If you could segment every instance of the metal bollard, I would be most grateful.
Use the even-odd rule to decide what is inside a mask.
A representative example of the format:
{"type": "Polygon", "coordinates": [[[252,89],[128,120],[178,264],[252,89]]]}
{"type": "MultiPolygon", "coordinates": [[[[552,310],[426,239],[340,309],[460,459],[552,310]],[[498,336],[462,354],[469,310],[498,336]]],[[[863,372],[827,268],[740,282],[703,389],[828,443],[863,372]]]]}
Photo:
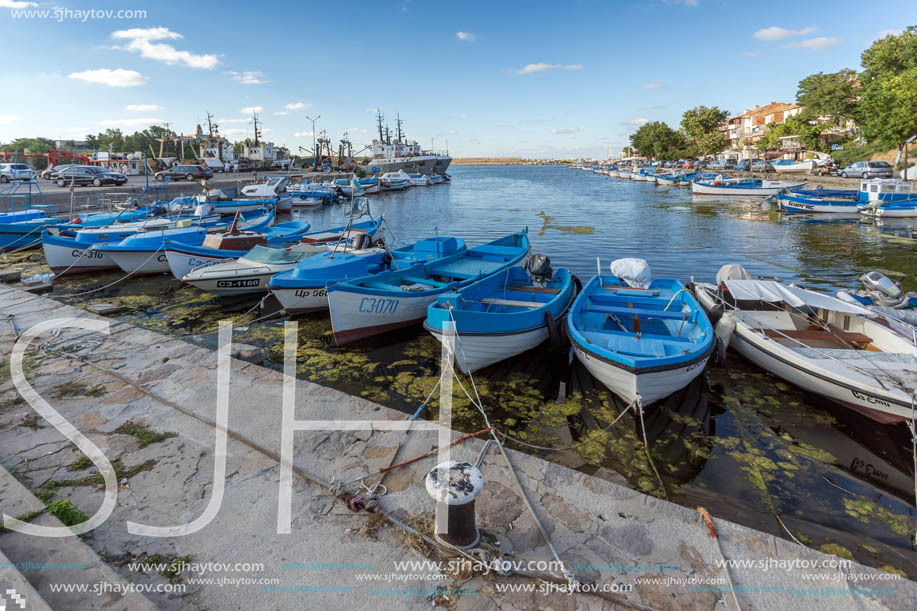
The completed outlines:
{"type": "Polygon", "coordinates": [[[478,544],[480,536],[476,524],[475,499],[483,488],[484,481],[481,471],[475,466],[467,462],[448,461],[438,465],[429,472],[425,478],[426,490],[436,502],[436,520],[434,538],[461,549],[470,549],[478,544]]]}

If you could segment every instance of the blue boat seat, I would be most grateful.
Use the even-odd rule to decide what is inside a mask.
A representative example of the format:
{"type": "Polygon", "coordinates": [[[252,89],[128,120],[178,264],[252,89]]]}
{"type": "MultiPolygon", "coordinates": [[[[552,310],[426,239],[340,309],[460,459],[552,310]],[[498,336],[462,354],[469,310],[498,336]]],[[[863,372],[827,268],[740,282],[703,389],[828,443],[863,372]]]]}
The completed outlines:
{"type": "Polygon", "coordinates": [[[518,247],[491,245],[484,245],[475,247],[469,251],[470,256],[476,253],[514,257],[520,254],[520,248],[518,247]]]}
{"type": "MultiPolygon", "coordinates": [[[[664,311],[662,310],[618,307],[614,308],[604,307],[590,304],[585,311],[589,313],[612,314],[620,316],[637,316],[643,318],[653,318],[671,320],[681,320],[685,317],[682,312],[677,310],[664,311]]],[[[688,318],[690,321],[691,317],[689,314],[688,318]]]]}
{"type": "Polygon", "coordinates": [[[432,279],[419,277],[415,276],[406,275],[401,277],[401,279],[407,281],[415,283],[432,285],[438,287],[444,287],[449,285],[449,283],[437,281],[432,279]]]}
{"type": "Polygon", "coordinates": [[[585,331],[581,334],[593,345],[619,354],[640,357],[657,357],[666,355],[665,343],[663,340],[643,338],[637,339],[632,335],[619,335],[604,333],[585,331]]]}
{"type": "Polygon", "coordinates": [[[487,274],[498,269],[504,265],[503,263],[492,261],[469,259],[465,258],[442,265],[436,266],[430,270],[433,274],[440,275],[451,276],[457,278],[466,279],[478,277],[480,275],[487,274]]]}

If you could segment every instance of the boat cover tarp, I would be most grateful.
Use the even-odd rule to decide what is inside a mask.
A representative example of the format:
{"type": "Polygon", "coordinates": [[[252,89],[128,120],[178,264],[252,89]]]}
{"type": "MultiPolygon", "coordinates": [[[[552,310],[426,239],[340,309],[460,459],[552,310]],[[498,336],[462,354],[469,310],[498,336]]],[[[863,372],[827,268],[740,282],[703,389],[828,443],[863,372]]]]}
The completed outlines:
{"type": "Polygon", "coordinates": [[[730,292],[737,301],[763,301],[773,303],[784,303],[797,308],[806,306],[858,315],[870,315],[869,310],[858,305],[848,303],[827,295],[784,284],[776,281],[762,280],[743,280],[729,279],[724,282],[730,292]]]}
{"type": "Polygon", "coordinates": [[[739,264],[726,264],[721,267],[716,276],[717,285],[729,279],[744,280],[749,280],[753,278],[751,276],[744,267],[739,264]]]}
{"type": "Polygon", "coordinates": [[[610,270],[612,274],[624,281],[631,287],[649,289],[653,279],[650,267],[646,260],[635,258],[623,258],[612,261],[610,265],[610,270]]]}

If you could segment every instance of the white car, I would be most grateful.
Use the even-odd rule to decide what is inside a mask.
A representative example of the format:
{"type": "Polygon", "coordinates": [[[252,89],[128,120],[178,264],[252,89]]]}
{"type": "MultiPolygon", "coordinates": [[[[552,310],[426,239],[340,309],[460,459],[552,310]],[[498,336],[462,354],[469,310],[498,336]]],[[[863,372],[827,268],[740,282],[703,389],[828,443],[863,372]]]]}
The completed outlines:
{"type": "Polygon", "coordinates": [[[0,182],[4,183],[8,183],[13,180],[32,180],[38,175],[31,167],[26,164],[20,163],[0,163],[0,182]]]}

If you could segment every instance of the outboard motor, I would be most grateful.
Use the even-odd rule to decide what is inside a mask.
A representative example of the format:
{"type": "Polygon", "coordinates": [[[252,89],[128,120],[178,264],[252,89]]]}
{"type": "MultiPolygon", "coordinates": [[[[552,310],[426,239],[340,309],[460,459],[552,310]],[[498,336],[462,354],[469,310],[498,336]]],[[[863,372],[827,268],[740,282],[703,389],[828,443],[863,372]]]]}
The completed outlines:
{"type": "Polygon", "coordinates": [[[536,253],[531,255],[526,261],[524,268],[535,283],[544,284],[553,277],[553,270],[550,264],[550,259],[545,255],[536,253]]]}
{"type": "Polygon", "coordinates": [[[371,247],[372,241],[371,237],[364,233],[360,233],[353,236],[350,241],[351,248],[355,250],[359,250],[371,247]]]}
{"type": "Polygon", "coordinates": [[[891,279],[877,271],[871,271],[861,276],[860,280],[873,297],[883,305],[891,305],[883,302],[896,302],[901,300],[902,294],[900,287],[891,279]]]}

